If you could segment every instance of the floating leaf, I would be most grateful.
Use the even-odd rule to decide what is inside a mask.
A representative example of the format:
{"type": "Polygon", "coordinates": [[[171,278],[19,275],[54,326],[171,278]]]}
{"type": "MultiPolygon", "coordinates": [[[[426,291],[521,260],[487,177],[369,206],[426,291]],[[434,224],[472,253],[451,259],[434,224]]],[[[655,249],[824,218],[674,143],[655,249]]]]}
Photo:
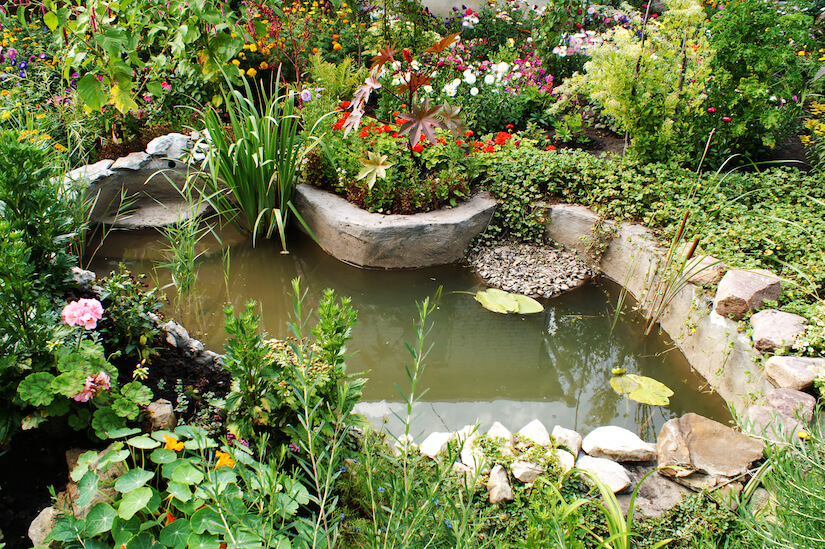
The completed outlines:
{"type": "Polygon", "coordinates": [[[645,404],[660,406],[668,405],[670,396],[674,394],[672,390],[662,383],[652,378],[641,376],[634,374],[626,374],[618,376],[612,378],[610,382],[611,386],[617,394],[623,395],[632,400],[645,404]]]}
{"type": "Polygon", "coordinates": [[[486,290],[477,292],[475,298],[482,306],[491,311],[504,314],[531,314],[541,312],[544,310],[542,305],[537,301],[527,296],[510,293],[499,289],[491,288],[486,290]]]}

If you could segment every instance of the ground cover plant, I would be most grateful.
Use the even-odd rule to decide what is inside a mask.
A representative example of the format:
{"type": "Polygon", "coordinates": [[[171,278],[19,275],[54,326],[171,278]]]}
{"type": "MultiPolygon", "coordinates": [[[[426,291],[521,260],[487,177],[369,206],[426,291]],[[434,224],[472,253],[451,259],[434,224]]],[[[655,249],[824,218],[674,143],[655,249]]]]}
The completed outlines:
{"type": "MultiPolygon", "coordinates": [[[[457,446],[440,463],[417,455],[410,444],[411,405],[421,393],[427,325],[436,302],[422,303],[409,375],[407,432],[393,441],[368,429],[351,413],[364,383],[345,369],[346,345],[356,318],[350,303],[329,293],[321,301],[314,330],[297,282],[290,339],[273,341],[260,334],[255,306],[226,310],[227,346],[223,365],[234,381],[228,394],[211,400],[191,424],[145,436],[134,430],[153,394],[143,378],[161,344],[156,318],[161,300],[123,270],[107,278],[100,296],[79,295],[68,274],[85,234],[86,197],[59,177],[71,166],[98,159],[100,139],[123,142],[154,124],[178,130],[193,120],[208,145],[209,197],[226,218],[237,217],[253,235],[286,239],[291,193],[298,174],[376,213],[408,213],[456,205],[479,187],[491,191],[501,202],[485,240],[541,240],[547,216],[541,203],[561,201],[587,205],[609,219],[634,221],[655,229],[665,241],[686,228],[685,238],[732,267],[767,268],[787,281],[777,306],[811,319],[794,352],[813,357],[825,356],[825,184],[820,173],[752,164],[799,130],[803,111],[814,167],[820,167],[823,137],[820,70],[824,54],[816,7],[743,0],[722,5],[675,0],[660,14],[646,7],[565,2],[542,9],[512,2],[435,17],[413,1],[372,6],[344,1],[239,2],[142,0],[134,2],[48,2],[0,7],[0,230],[0,379],[4,393],[0,415],[0,440],[7,443],[17,431],[55,424],[57,420],[114,446],[83,455],[72,473],[82,507],[108,488],[108,500],[94,503],[85,517],[65,513],[50,537],[60,546],[277,547],[546,547],[719,547],[812,546],[822,542],[822,435],[805,431],[797,445],[773,447],[732,513],[709,494],[688,498],[659,520],[635,522],[606,493],[559,471],[551,458],[534,456],[553,472],[546,480],[517,488],[510,506],[489,507],[481,471],[474,477],[452,472],[457,446]],[[628,143],[626,158],[598,159],[587,153],[555,150],[563,143],[584,143],[593,127],[611,128],[628,143]],[[753,495],[761,482],[776,502],[759,508],[753,495]],[[127,470],[107,487],[108,468],[127,470]]],[[[487,457],[509,462],[490,445],[487,457]]]]}

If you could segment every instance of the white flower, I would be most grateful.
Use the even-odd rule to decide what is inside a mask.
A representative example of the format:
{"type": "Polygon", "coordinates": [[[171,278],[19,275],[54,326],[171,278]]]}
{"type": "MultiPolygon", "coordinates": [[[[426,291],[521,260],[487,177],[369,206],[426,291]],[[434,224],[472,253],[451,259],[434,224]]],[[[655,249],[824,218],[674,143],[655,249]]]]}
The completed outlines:
{"type": "Polygon", "coordinates": [[[430,94],[434,91],[433,90],[432,86],[428,85],[424,85],[422,89],[423,89],[425,93],[430,94]]]}
{"type": "Polygon", "coordinates": [[[484,79],[484,82],[486,85],[490,85],[494,84],[495,80],[495,76],[492,74],[487,74],[484,79]]]}
{"type": "Polygon", "coordinates": [[[477,96],[479,92],[478,88],[476,87],[472,87],[470,90],[470,95],[473,96],[477,96]]]}
{"type": "Polygon", "coordinates": [[[509,66],[507,62],[502,62],[498,64],[496,64],[494,69],[497,74],[502,75],[506,74],[509,70],[509,66]]]}
{"type": "Polygon", "coordinates": [[[449,85],[454,88],[458,88],[458,87],[461,83],[461,79],[455,78],[449,85]]]}
{"type": "Polygon", "coordinates": [[[466,69],[463,74],[464,78],[464,80],[467,84],[472,85],[476,83],[476,77],[474,73],[473,73],[471,69],[466,69]]]}
{"type": "Polygon", "coordinates": [[[413,60],[410,64],[410,68],[413,70],[417,71],[420,69],[420,65],[418,61],[417,60],[413,60]]]}
{"type": "Polygon", "coordinates": [[[457,89],[451,86],[445,86],[444,90],[446,94],[450,97],[452,97],[456,95],[457,91],[457,89]]]}

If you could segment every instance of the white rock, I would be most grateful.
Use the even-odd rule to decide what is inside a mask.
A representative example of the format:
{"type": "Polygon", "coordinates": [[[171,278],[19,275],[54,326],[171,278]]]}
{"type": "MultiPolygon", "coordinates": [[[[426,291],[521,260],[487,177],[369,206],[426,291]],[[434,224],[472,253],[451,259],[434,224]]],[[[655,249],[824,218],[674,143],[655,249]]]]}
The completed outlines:
{"type": "Polygon", "coordinates": [[[553,428],[552,435],[553,437],[559,444],[568,449],[573,456],[577,456],[582,447],[582,436],[577,432],[557,425],[553,428]]]}
{"type": "Polygon", "coordinates": [[[523,461],[516,461],[510,466],[514,477],[523,483],[532,483],[542,474],[546,472],[545,468],[529,462],[523,461]]]}
{"type": "Polygon", "coordinates": [[[476,432],[470,433],[470,435],[463,439],[460,455],[461,462],[473,470],[475,470],[483,466],[484,460],[485,458],[483,450],[477,445],[477,440],[480,435],[476,432]]]}
{"type": "Polygon", "coordinates": [[[95,282],[96,278],[96,273],[92,271],[82,269],[76,266],[71,268],[72,280],[73,283],[79,286],[91,286],[95,282]]]}
{"type": "Polygon", "coordinates": [[[141,170],[148,162],[150,156],[143,152],[133,152],[126,156],[118,159],[112,164],[110,168],[112,171],[117,170],[141,170]]]}
{"type": "Polygon", "coordinates": [[[514,500],[512,489],[509,482],[506,470],[501,465],[497,465],[491,470],[487,485],[489,503],[496,504],[503,502],[509,502],[514,500]]]}
{"type": "Polygon", "coordinates": [[[776,310],[763,310],[753,315],[750,320],[753,331],[753,341],[756,349],[763,352],[772,352],[778,349],[788,349],[792,347],[798,336],[805,332],[806,319],[798,315],[776,310]]]}
{"type": "Polygon", "coordinates": [[[552,444],[549,433],[540,420],[535,419],[522,428],[518,433],[521,438],[529,440],[538,445],[546,447],[550,446],[552,444]]]}
{"type": "Polygon", "coordinates": [[[408,454],[413,452],[417,450],[417,446],[413,443],[413,437],[409,435],[401,435],[396,441],[393,446],[393,452],[397,457],[403,454],[405,447],[408,454]]]}
{"type": "Polygon", "coordinates": [[[434,459],[436,457],[447,450],[449,442],[453,440],[455,436],[454,433],[434,432],[429,435],[419,446],[419,450],[421,454],[434,459]]]}
{"type": "Polygon", "coordinates": [[[41,546],[46,538],[54,527],[56,523],[59,513],[54,507],[47,507],[41,511],[30,525],[28,529],[28,537],[32,542],[34,547],[41,546]]]}
{"type": "Polygon", "coordinates": [[[652,445],[645,442],[634,433],[626,429],[614,425],[596,428],[582,440],[582,449],[590,456],[609,459],[617,462],[630,461],[648,461],[656,458],[656,448],[652,445]]]}
{"type": "Polygon", "coordinates": [[[114,175],[110,168],[115,161],[110,159],[105,159],[94,164],[82,166],[69,172],[66,177],[69,181],[92,183],[102,178],[114,175]]]}
{"type": "Polygon", "coordinates": [[[589,472],[610,488],[615,494],[627,488],[631,485],[631,479],[626,469],[616,462],[606,459],[586,455],[582,455],[575,463],[576,468],[589,472]]]}
{"type": "Polygon", "coordinates": [[[151,156],[159,156],[172,159],[180,159],[185,151],[190,148],[190,137],[177,133],[171,133],[167,135],[158,137],[149,142],[146,149],[146,153],[151,156]]]}
{"type": "Polygon", "coordinates": [[[565,473],[569,471],[575,467],[576,459],[574,455],[567,451],[559,448],[556,448],[549,451],[548,453],[556,457],[563,472],[565,473]]]}
{"type": "Polygon", "coordinates": [[[514,438],[512,433],[502,424],[498,422],[494,422],[489,429],[487,433],[488,437],[492,439],[497,438],[502,438],[511,446],[514,442],[514,438]]]}

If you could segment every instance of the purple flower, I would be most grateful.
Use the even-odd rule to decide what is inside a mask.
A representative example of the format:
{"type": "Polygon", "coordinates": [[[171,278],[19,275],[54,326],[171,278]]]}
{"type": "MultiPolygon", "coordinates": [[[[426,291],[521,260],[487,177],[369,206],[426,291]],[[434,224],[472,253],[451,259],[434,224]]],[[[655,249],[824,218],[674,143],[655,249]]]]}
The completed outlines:
{"type": "Polygon", "coordinates": [[[26,78],[26,71],[24,70],[20,70],[19,73],[19,77],[22,78],[26,78]]]}
{"type": "Polygon", "coordinates": [[[303,89],[300,94],[300,97],[303,102],[309,102],[312,98],[312,93],[307,89],[303,89]]]}
{"type": "Polygon", "coordinates": [[[16,58],[17,54],[17,52],[14,48],[10,48],[7,52],[8,57],[10,61],[12,61],[16,58]]]}
{"type": "Polygon", "coordinates": [[[22,61],[17,65],[18,69],[23,70],[27,68],[28,64],[26,61],[22,61]]]}
{"type": "Polygon", "coordinates": [[[0,63],[4,62],[5,61],[5,57],[1,54],[0,55],[0,63]]]}
{"type": "Polygon", "coordinates": [[[47,58],[47,54],[46,53],[42,53],[38,55],[38,57],[39,59],[44,60],[47,58]]]}
{"type": "Polygon", "coordinates": [[[71,78],[75,78],[73,79],[79,78],[80,74],[78,72],[74,72],[71,76],[73,77],[71,78]]]}

